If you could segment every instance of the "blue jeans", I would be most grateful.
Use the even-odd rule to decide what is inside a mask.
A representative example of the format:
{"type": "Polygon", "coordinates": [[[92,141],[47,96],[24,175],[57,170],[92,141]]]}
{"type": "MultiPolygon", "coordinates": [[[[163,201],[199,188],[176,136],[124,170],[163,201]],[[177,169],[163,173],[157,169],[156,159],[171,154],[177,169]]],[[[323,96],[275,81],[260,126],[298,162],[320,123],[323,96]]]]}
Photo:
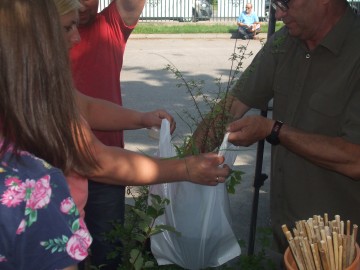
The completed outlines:
{"type": "Polygon", "coordinates": [[[105,267],[101,267],[102,270],[112,270],[117,269],[117,267],[121,262],[121,258],[120,256],[114,259],[108,260],[107,256],[110,252],[115,250],[115,247],[119,247],[122,243],[111,243],[106,240],[106,236],[113,228],[112,223],[115,221],[123,223],[124,222],[125,202],[125,186],[102,184],[89,180],[89,195],[87,203],[85,207],[85,220],[88,228],[93,238],[93,241],[90,248],[91,250],[91,264],[95,266],[106,265],[105,267]]]}
{"type": "Polygon", "coordinates": [[[243,28],[244,27],[240,27],[239,26],[238,31],[240,35],[240,38],[245,39],[251,39],[255,36],[256,32],[252,32],[247,29],[243,28]]]}

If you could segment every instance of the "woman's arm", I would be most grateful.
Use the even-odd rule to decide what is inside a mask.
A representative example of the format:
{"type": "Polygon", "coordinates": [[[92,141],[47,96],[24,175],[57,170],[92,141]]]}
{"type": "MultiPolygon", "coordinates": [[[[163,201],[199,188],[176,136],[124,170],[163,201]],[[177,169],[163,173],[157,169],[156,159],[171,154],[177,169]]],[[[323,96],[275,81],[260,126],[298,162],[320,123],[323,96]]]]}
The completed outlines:
{"type": "Polygon", "coordinates": [[[99,167],[88,173],[86,177],[102,182],[111,184],[132,185],[147,185],[166,182],[187,181],[205,185],[215,185],[220,182],[224,182],[230,171],[228,167],[218,167],[224,162],[224,158],[218,156],[214,153],[186,157],[186,159],[163,159],[153,158],[117,147],[112,147],[102,144],[93,134],[84,121],[84,131],[90,146],[99,165],[99,167]]]}
{"type": "Polygon", "coordinates": [[[127,130],[143,128],[160,127],[162,119],[167,119],[171,124],[171,133],[176,129],[176,124],[172,116],[164,110],[157,110],[150,112],[141,112],[129,109],[108,101],[91,97],[83,94],[78,91],[76,91],[77,104],[80,110],[82,115],[87,121],[92,129],[99,130],[127,130]]]}

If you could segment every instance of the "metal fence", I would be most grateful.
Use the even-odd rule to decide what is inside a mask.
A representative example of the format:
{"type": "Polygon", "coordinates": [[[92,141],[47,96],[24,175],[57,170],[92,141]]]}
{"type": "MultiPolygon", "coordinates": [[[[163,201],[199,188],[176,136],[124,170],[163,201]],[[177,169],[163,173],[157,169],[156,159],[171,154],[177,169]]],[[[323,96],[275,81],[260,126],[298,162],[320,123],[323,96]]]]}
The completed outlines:
{"type": "MultiPolygon", "coordinates": [[[[270,0],[217,0],[215,5],[211,5],[208,0],[147,0],[139,20],[146,21],[194,21],[192,22],[203,20],[219,22],[224,21],[235,21],[236,19],[245,8],[246,3],[251,3],[253,6],[253,10],[258,16],[261,21],[267,21],[270,7],[270,0]]],[[[350,5],[356,13],[360,15],[360,0],[355,0],[351,1],[348,1],[350,5]]],[[[106,7],[112,0],[99,0],[99,11],[106,7]]]]}
{"type": "MultiPolygon", "coordinates": [[[[147,0],[139,20],[146,21],[204,21],[234,21],[245,8],[246,3],[252,3],[254,12],[258,15],[261,20],[265,20],[267,18],[270,0],[217,0],[216,5],[212,5],[206,0],[147,0]]],[[[99,0],[99,11],[106,7],[112,0],[99,0]]]]}

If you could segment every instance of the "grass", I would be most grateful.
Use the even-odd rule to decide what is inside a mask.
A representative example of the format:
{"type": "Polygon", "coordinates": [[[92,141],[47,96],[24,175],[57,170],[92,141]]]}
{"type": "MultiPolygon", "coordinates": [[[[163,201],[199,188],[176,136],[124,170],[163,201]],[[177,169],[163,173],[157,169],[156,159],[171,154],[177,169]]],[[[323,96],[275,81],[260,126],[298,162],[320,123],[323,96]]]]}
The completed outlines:
{"type": "MultiPolygon", "coordinates": [[[[169,34],[204,33],[233,33],[237,31],[237,26],[233,23],[226,23],[228,24],[220,23],[210,23],[200,22],[196,23],[190,22],[186,23],[176,22],[140,22],[134,30],[133,34],[169,34]]],[[[267,33],[268,29],[268,23],[263,23],[261,27],[261,32],[267,33]]],[[[276,31],[283,26],[283,22],[276,22],[276,31]]]]}

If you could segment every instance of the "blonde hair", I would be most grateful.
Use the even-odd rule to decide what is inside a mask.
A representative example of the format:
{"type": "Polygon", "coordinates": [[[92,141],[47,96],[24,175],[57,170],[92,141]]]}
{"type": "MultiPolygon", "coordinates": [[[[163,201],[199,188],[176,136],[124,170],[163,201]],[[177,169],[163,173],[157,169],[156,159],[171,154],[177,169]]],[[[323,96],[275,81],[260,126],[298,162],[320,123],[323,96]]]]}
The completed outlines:
{"type": "Polygon", "coordinates": [[[61,169],[66,173],[73,169],[78,173],[86,172],[97,164],[88,144],[84,133],[81,119],[76,104],[67,50],[57,10],[53,2],[48,0],[0,0],[0,133],[4,139],[3,144],[0,148],[0,158],[11,144],[15,155],[20,150],[25,150],[43,159],[52,165],[61,169]]]}
{"type": "Polygon", "coordinates": [[[79,0],[53,0],[55,4],[57,9],[60,16],[64,15],[72,11],[77,10],[81,7],[81,2],[80,4],[79,0]]]}

